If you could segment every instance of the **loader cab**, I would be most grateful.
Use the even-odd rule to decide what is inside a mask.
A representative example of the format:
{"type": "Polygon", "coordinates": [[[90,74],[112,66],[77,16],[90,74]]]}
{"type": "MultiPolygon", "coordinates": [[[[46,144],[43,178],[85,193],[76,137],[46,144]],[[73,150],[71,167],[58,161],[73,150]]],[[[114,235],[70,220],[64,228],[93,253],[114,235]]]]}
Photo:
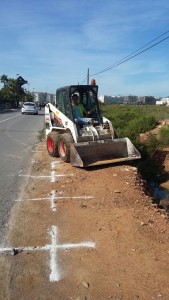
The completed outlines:
{"type": "Polygon", "coordinates": [[[98,100],[98,86],[96,85],[74,85],[72,86],[64,87],[57,90],[56,93],[56,104],[59,110],[64,114],[71,120],[74,122],[73,116],[72,105],[72,96],[73,94],[77,94],[79,96],[79,100],[83,105],[86,111],[90,111],[91,109],[95,107],[95,111],[91,113],[90,117],[94,119],[94,125],[99,125],[103,123],[102,117],[100,111],[98,100]]]}
{"type": "Polygon", "coordinates": [[[57,90],[56,91],[56,101],[55,106],[65,115],[71,120],[73,121],[73,116],[71,106],[71,102],[69,96],[69,87],[65,87],[61,88],[57,90]]]}

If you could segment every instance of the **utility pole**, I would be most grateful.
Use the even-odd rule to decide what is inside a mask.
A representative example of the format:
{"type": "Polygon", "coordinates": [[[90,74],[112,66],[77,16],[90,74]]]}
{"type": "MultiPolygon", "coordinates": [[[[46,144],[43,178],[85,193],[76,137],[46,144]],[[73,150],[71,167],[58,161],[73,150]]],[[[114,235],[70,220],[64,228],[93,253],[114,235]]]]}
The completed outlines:
{"type": "Polygon", "coordinates": [[[89,85],[89,69],[88,67],[87,78],[87,85],[89,85]]]}

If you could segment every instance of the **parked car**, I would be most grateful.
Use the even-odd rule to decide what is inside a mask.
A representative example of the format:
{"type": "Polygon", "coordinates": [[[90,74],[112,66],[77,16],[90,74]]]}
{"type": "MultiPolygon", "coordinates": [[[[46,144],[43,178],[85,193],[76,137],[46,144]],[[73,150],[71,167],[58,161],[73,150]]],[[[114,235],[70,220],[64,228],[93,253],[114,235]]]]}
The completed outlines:
{"type": "Polygon", "coordinates": [[[38,114],[38,108],[34,102],[26,102],[24,103],[23,104],[23,105],[21,109],[21,113],[24,114],[38,114]]]}

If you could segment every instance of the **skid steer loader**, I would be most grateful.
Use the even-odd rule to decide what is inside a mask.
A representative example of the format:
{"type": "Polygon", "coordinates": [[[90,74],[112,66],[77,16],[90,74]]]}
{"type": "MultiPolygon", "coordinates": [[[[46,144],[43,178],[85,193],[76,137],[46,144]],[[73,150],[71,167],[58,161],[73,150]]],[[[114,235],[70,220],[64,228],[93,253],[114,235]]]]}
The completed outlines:
{"type": "Polygon", "coordinates": [[[101,114],[98,99],[98,86],[94,84],[89,85],[75,85],[59,88],[56,92],[56,101],[55,105],[48,103],[45,107],[46,140],[48,153],[52,156],[60,157],[64,162],[70,162],[73,166],[82,167],[86,167],[104,164],[114,163],[138,159],[141,157],[139,151],[134,146],[128,138],[117,138],[113,128],[112,123],[101,114]],[[77,94],[86,111],[91,111],[92,124],[83,125],[79,125],[73,116],[73,108],[71,100],[73,94],[77,94]]]}

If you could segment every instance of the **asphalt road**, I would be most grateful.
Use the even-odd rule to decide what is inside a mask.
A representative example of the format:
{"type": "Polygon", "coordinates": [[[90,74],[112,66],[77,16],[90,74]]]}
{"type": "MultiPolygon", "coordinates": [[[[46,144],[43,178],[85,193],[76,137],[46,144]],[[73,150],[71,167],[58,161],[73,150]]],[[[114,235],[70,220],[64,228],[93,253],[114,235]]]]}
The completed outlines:
{"type": "Polygon", "coordinates": [[[4,113],[0,113],[0,245],[2,245],[5,238],[5,233],[7,229],[7,224],[10,214],[11,209],[15,201],[18,197],[25,180],[23,177],[19,177],[18,174],[29,166],[34,146],[38,141],[39,131],[43,129],[44,123],[44,109],[39,112],[39,115],[22,115],[20,110],[15,110],[4,113]]]}

